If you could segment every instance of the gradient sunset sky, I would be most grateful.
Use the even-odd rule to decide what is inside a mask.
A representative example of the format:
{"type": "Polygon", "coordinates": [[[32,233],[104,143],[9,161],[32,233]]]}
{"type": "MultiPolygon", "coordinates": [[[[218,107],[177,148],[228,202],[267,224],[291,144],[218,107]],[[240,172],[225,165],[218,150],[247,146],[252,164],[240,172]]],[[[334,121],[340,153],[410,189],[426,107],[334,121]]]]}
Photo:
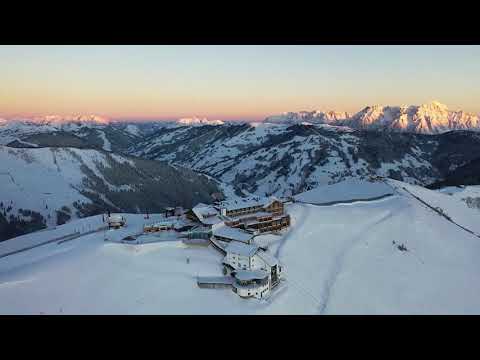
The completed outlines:
{"type": "Polygon", "coordinates": [[[261,120],[267,116],[287,111],[316,110],[332,110],[355,112],[368,105],[412,105],[437,100],[447,105],[451,109],[480,113],[480,46],[202,46],[0,46],[0,117],[57,114],[95,114],[117,119],[172,119],[195,116],[226,120],[261,120]]]}

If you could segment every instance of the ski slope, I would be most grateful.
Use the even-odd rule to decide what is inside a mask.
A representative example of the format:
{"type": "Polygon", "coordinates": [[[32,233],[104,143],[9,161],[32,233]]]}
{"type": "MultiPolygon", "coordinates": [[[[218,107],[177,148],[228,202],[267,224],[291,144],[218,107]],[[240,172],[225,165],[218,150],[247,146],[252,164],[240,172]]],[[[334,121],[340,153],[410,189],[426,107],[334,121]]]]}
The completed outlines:
{"type": "MultiPolygon", "coordinates": [[[[256,241],[268,246],[270,252],[277,255],[286,270],[286,283],[268,301],[244,300],[228,289],[201,289],[196,286],[195,276],[220,276],[222,255],[210,247],[188,247],[177,240],[138,245],[104,242],[104,232],[89,234],[60,244],[52,243],[0,259],[0,314],[303,314],[480,314],[480,261],[480,239],[456,226],[405,192],[396,191],[395,195],[376,200],[323,206],[300,203],[286,205],[293,221],[290,229],[281,235],[266,235],[258,237],[256,241]]],[[[107,236],[121,237],[140,230],[144,218],[132,216],[127,219],[128,227],[119,232],[107,231],[107,236]]],[[[454,207],[455,197],[445,195],[444,205],[454,207]]],[[[425,189],[421,196],[434,198],[436,192],[425,189]]],[[[479,216],[476,212],[463,212],[464,217],[479,216]]],[[[473,223],[478,217],[464,220],[473,223]]]]}
{"type": "MultiPolygon", "coordinates": [[[[394,180],[389,180],[389,183],[401,191],[405,189],[414,195],[418,197],[434,208],[442,209],[440,210],[455,222],[480,236],[480,213],[479,209],[472,208],[468,207],[467,203],[458,195],[454,196],[444,192],[438,191],[432,191],[422,187],[401,182],[394,180]]],[[[469,189],[465,190],[465,194],[478,194],[478,188],[474,187],[469,187],[469,189]]]]}
{"type": "Polygon", "coordinates": [[[338,202],[344,202],[377,199],[393,194],[393,189],[387,184],[383,182],[371,182],[359,179],[352,178],[332,185],[325,185],[317,187],[312,190],[307,191],[294,196],[295,200],[319,205],[322,204],[330,204],[338,202]]]}

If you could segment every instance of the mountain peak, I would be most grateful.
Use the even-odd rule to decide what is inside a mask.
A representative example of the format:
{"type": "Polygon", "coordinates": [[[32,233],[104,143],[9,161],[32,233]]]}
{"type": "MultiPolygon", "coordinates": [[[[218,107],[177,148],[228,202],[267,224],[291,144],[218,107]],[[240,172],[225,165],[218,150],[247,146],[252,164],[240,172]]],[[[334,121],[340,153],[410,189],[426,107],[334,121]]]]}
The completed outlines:
{"type": "Polygon", "coordinates": [[[420,108],[425,108],[438,110],[443,111],[448,111],[448,107],[444,104],[436,100],[433,100],[429,102],[420,106],[420,108]]]}
{"type": "Polygon", "coordinates": [[[33,122],[44,124],[60,124],[58,125],[69,123],[83,123],[88,124],[107,125],[111,122],[108,118],[97,115],[69,115],[65,116],[59,115],[46,115],[32,118],[33,122]]]}
{"type": "Polygon", "coordinates": [[[349,116],[349,114],[345,112],[341,112],[332,110],[324,111],[318,110],[308,111],[304,111],[294,112],[285,112],[279,115],[274,115],[268,117],[263,121],[267,123],[278,124],[297,124],[301,123],[322,124],[331,124],[347,119],[349,116]]]}
{"type": "Polygon", "coordinates": [[[468,113],[461,111],[450,111],[446,105],[436,100],[433,100],[420,106],[416,105],[388,106],[377,104],[366,106],[358,112],[353,115],[346,113],[331,111],[327,112],[313,111],[288,112],[280,115],[271,116],[266,118],[265,122],[276,124],[297,124],[305,122],[313,124],[327,124],[337,126],[347,126],[354,129],[400,131],[419,133],[432,134],[455,130],[480,130],[480,117],[475,114],[468,113]]]}
{"type": "Polygon", "coordinates": [[[70,124],[79,124],[102,125],[109,125],[111,121],[107,118],[102,116],[96,115],[64,115],[50,114],[52,115],[47,115],[28,117],[13,117],[3,120],[7,123],[21,122],[22,123],[29,123],[39,125],[51,125],[56,126],[70,124]]]}
{"type": "Polygon", "coordinates": [[[225,123],[221,120],[210,120],[206,118],[203,118],[193,117],[191,118],[182,118],[177,120],[176,123],[180,125],[186,126],[203,125],[222,125],[225,123]]]}

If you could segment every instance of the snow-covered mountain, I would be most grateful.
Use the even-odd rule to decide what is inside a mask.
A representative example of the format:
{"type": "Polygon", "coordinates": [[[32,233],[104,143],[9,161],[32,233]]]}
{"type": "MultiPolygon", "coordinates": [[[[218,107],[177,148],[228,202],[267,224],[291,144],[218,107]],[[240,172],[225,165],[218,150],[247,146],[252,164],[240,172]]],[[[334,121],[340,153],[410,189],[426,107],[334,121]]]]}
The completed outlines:
{"type": "Polygon", "coordinates": [[[480,133],[466,131],[459,131],[436,135],[427,135],[398,132],[375,132],[328,125],[279,125],[267,123],[250,124],[209,127],[186,127],[161,130],[131,148],[130,153],[137,156],[165,161],[181,165],[212,176],[237,188],[238,193],[273,194],[280,196],[294,194],[322,184],[334,183],[352,177],[364,178],[373,175],[385,176],[412,183],[426,185],[442,179],[456,168],[480,156],[480,133]]]}
{"type": "MultiPolygon", "coordinates": [[[[142,231],[144,220],[141,215],[125,214],[128,225],[125,229],[93,232],[66,242],[57,241],[0,259],[0,314],[297,314],[480,314],[480,264],[477,257],[480,252],[478,209],[470,208],[456,197],[395,181],[384,183],[364,184],[356,183],[354,198],[383,194],[387,186],[395,194],[378,200],[351,202],[341,183],[301,195],[303,203],[286,204],[286,209],[293,221],[289,230],[277,235],[260,235],[253,240],[264,247],[280,261],[285,272],[285,285],[274,291],[269,300],[242,299],[230,289],[200,289],[196,283],[196,276],[213,276],[219,273],[223,255],[211,247],[186,246],[179,239],[139,245],[108,242],[103,239],[137,234],[142,231]],[[346,204],[317,206],[307,202],[317,202],[319,193],[346,204]]],[[[103,226],[101,215],[71,222],[46,231],[38,232],[0,243],[0,254],[20,244],[45,242],[73,232],[80,228],[97,229],[103,226]]]]}
{"type": "Polygon", "coordinates": [[[480,130],[480,119],[478,115],[473,114],[462,111],[452,111],[448,110],[447,106],[435,101],[418,106],[399,107],[381,106],[378,105],[366,108],[344,121],[344,124],[357,129],[373,129],[395,131],[402,131],[429,134],[441,133],[453,130],[480,130]]]}
{"type": "Polygon", "coordinates": [[[96,116],[81,116],[72,118],[56,117],[52,116],[39,119],[10,119],[0,122],[0,145],[8,145],[18,147],[55,147],[59,146],[68,147],[76,147],[102,149],[106,151],[122,152],[128,147],[142,139],[144,135],[140,128],[128,127],[128,124],[117,124],[96,116]]]}
{"type": "Polygon", "coordinates": [[[0,126],[7,126],[11,128],[27,128],[29,127],[41,129],[56,130],[62,130],[66,131],[71,130],[76,130],[82,127],[95,127],[99,126],[101,127],[106,126],[112,123],[110,119],[97,115],[70,115],[66,116],[58,115],[46,115],[42,116],[35,116],[26,118],[24,117],[15,117],[4,119],[3,125],[0,120],[0,126]]]}
{"type": "Polygon", "coordinates": [[[127,157],[112,153],[90,149],[56,147],[32,148],[15,148],[0,146],[0,240],[46,226],[54,226],[67,220],[99,213],[108,209],[113,211],[146,212],[161,211],[165,205],[192,206],[199,202],[211,202],[210,193],[221,191],[217,188],[216,183],[203,176],[186,169],[176,168],[157,162],[127,157]]]}
{"type": "Polygon", "coordinates": [[[346,119],[347,119],[351,116],[347,112],[327,111],[325,112],[321,111],[303,111],[299,112],[287,112],[279,115],[269,116],[263,121],[267,123],[278,124],[284,124],[291,125],[304,123],[313,124],[339,124],[346,119]]]}
{"type": "Polygon", "coordinates": [[[98,148],[107,151],[123,152],[126,148],[157,131],[164,129],[211,125],[222,125],[227,124],[220,120],[211,120],[204,118],[185,118],[172,121],[150,121],[132,122],[114,121],[107,118],[95,115],[63,116],[49,115],[40,117],[0,119],[0,145],[10,145],[20,147],[29,146],[33,147],[52,146],[65,146],[98,148]]]}
{"type": "Polygon", "coordinates": [[[105,117],[97,115],[71,115],[67,116],[55,115],[47,115],[45,116],[40,116],[31,118],[30,121],[38,124],[58,126],[63,126],[67,124],[92,125],[106,125],[110,124],[111,120],[105,117]]]}
{"type": "Polygon", "coordinates": [[[181,126],[194,126],[213,125],[222,125],[225,123],[221,120],[210,120],[206,118],[200,118],[194,117],[192,118],[182,118],[177,120],[176,123],[181,126]]]}
{"type": "Polygon", "coordinates": [[[356,129],[407,132],[427,134],[436,134],[456,130],[471,130],[480,131],[480,118],[478,114],[474,114],[461,111],[450,111],[447,106],[437,101],[432,102],[418,106],[414,105],[410,106],[386,106],[378,105],[368,106],[353,115],[346,113],[329,111],[329,112],[314,111],[310,112],[287,113],[275,116],[267,117],[264,122],[280,124],[296,124],[304,122],[314,124],[326,124],[343,126],[347,126],[356,129]]]}

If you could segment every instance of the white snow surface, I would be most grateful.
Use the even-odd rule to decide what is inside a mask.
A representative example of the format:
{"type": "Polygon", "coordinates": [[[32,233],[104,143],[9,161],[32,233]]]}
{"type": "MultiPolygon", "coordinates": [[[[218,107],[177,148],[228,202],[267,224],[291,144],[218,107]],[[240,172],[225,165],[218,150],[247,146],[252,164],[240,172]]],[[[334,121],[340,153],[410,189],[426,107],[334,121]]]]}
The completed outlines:
{"type": "Polygon", "coordinates": [[[405,188],[416,196],[420,198],[432,207],[440,209],[455,222],[480,235],[480,212],[476,209],[468,207],[466,203],[457,197],[453,197],[447,194],[437,191],[432,191],[420,186],[413,185],[390,179],[388,182],[399,188],[405,188]]]}
{"type": "MultiPolygon", "coordinates": [[[[139,245],[104,242],[103,232],[86,235],[61,244],[53,243],[0,259],[0,314],[304,314],[480,314],[480,261],[480,239],[449,222],[408,194],[399,190],[395,195],[378,200],[325,206],[297,203],[287,205],[286,209],[292,219],[292,226],[280,235],[266,235],[255,238],[256,243],[268,244],[270,254],[276,255],[286,272],[286,281],[268,300],[242,299],[228,289],[199,289],[196,284],[196,276],[220,276],[222,255],[210,247],[189,247],[176,240],[139,245]],[[402,243],[408,251],[397,249],[402,243]]],[[[141,216],[127,215],[127,228],[105,232],[111,238],[120,238],[140,231],[143,221],[141,216]]],[[[459,199],[430,190],[416,192],[429,200],[436,199],[436,194],[443,196],[442,205],[453,208],[459,199]]],[[[472,217],[474,213],[463,211],[463,218],[472,217]]],[[[73,221],[65,226],[75,226],[73,221]]],[[[405,184],[396,182],[393,186],[405,184]]]]}
{"type": "Polygon", "coordinates": [[[369,181],[352,178],[332,185],[324,185],[294,196],[295,200],[302,202],[306,202],[316,204],[326,204],[334,202],[339,202],[357,200],[367,200],[393,194],[393,190],[390,186],[383,182],[369,182],[369,181]]]}

